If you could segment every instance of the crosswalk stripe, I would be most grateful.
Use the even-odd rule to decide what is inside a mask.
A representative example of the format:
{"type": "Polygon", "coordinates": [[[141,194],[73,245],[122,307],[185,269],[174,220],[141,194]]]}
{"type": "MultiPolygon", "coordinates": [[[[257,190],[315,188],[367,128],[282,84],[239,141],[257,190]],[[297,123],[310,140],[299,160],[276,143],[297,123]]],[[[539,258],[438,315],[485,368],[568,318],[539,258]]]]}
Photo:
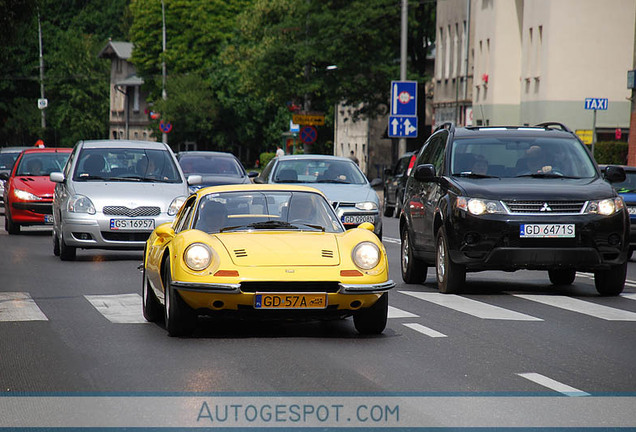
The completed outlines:
{"type": "Polygon", "coordinates": [[[84,297],[103,315],[110,321],[114,323],[147,323],[142,314],[142,300],[140,295],[136,294],[123,294],[121,295],[85,295],[84,297]]]}
{"type": "Polygon", "coordinates": [[[399,292],[405,294],[442,306],[483,319],[502,320],[529,321],[543,321],[542,319],[514,311],[455,295],[437,293],[400,291],[399,292]]]}
{"type": "Polygon", "coordinates": [[[6,322],[13,321],[48,321],[48,319],[34,301],[31,297],[29,293],[23,292],[5,292],[0,294],[0,321],[6,322]]]}
{"type": "Polygon", "coordinates": [[[388,308],[388,318],[411,318],[420,317],[417,315],[409,312],[390,306],[388,308]]]}
{"type": "Polygon", "coordinates": [[[513,296],[566,310],[575,312],[606,320],[611,321],[636,321],[636,313],[597,304],[570,297],[550,295],[513,294],[513,296]]]}
{"type": "Polygon", "coordinates": [[[441,337],[446,337],[448,336],[444,334],[430,328],[429,328],[417,323],[404,323],[403,325],[427,336],[436,338],[441,337]]]}
{"type": "Polygon", "coordinates": [[[545,387],[566,395],[571,396],[589,396],[589,393],[587,393],[562,383],[540,374],[536,373],[518,373],[517,375],[534,382],[545,387]]]}
{"type": "Polygon", "coordinates": [[[632,300],[636,300],[636,293],[625,293],[620,295],[622,296],[620,297],[626,298],[632,300]]]}

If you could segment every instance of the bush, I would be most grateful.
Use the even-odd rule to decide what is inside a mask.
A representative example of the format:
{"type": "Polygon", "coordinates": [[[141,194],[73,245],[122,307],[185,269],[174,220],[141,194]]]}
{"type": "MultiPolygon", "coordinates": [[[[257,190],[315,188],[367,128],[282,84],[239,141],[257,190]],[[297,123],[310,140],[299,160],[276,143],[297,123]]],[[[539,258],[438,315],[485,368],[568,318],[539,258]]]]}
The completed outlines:
{"type": "Polygon", "coordinates": [[[260,168],[264,170],[265,166],[277,155],[273,152],[265,152],[260,154],[259,158],[260,164],[260,168]]]}
{"type": "MultiPolygon", "coordinates": [[[[594,149],[594,157],[598,164],[604,164],[625,165],[627,164],[628,146],[628,142],[614,141],[602,141],[596,143],[594,149]]],[[[591,145],[588,145],[588,148],[591,152],[591,145]]]]}

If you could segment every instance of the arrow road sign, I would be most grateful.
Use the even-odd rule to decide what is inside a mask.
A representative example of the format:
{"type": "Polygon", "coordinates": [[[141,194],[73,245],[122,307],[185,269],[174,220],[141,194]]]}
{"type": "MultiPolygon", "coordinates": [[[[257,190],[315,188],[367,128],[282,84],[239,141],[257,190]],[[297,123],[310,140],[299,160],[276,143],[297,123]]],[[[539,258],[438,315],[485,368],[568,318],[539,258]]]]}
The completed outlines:
{"type": "Polygon", "coordinates": [[[417,117],[413,116],[389,116],[389,130],[388,137],[397,137],[412,138],[417,137],[417,117]]]}

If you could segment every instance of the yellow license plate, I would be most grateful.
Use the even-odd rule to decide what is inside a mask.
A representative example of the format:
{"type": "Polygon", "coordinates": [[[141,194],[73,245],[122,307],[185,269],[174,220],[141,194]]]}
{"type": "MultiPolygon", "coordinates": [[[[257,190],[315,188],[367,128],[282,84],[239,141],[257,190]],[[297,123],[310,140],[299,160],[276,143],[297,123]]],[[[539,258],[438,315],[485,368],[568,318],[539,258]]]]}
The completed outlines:
{"type": "Polygon", "coordinates": [[[257,309],[324,309],[327,305],[327,293],[256,293],[254,307],[257,309]]]}

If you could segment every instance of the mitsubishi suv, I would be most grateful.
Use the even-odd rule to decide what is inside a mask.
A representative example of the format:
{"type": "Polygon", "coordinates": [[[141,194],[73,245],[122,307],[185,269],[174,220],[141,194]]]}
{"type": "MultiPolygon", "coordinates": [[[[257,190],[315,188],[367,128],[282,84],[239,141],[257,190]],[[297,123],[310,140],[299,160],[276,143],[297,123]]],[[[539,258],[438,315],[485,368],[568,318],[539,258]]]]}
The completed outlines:
{"type": "Polygon", "coordinates": [[[487,270],[513,271],[522,269],[547,271],[550,281],[555,285],[568,285],[574,282],[577,271],[593,272],[596,290],[602,295],[619,295],[624,289],[629,249],[630,223],[625,203],[610,183],[625,181],[625,173],[622,167],[608,166],[601,171],[585,145],[566,127],[558,123],[544,123],[534,127],[477,127],[455,128],[453,124],[446,123],[437,129],[418,153],[415,165],[407,181],[400,221],[402,277],[406,283],[419,283],[425,280],[428,265],[435,267],[438,288],[441,293],[456,293],[461,291],[468,272],[487,270]]]}

